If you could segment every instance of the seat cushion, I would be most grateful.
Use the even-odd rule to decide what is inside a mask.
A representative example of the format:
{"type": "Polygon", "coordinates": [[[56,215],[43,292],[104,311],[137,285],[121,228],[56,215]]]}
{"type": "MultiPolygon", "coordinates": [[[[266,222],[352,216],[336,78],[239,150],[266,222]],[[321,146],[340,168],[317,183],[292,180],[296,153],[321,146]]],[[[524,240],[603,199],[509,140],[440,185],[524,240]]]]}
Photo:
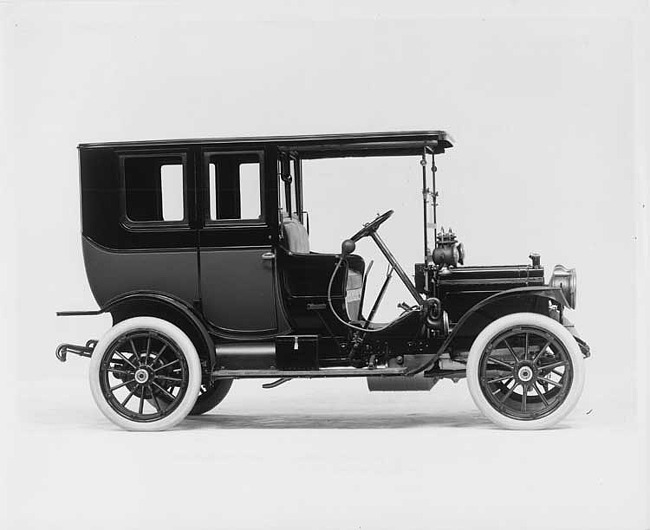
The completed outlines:
{"type": "Polygon", "coordinates": [[[346,308],[350,320],[356,320],[360,318],[361,305],[362,301],[363,273],[349,268],[348,270],[346,286],[346,308]]]}
{"type": "Polygon", "coordinates": [[[310,250],[308,233],[306,229],[299,220],[292,217],[284,217],[282,223],[283,231],[288,249],[290,252],[298,254],[309,254],[310,250]]]}

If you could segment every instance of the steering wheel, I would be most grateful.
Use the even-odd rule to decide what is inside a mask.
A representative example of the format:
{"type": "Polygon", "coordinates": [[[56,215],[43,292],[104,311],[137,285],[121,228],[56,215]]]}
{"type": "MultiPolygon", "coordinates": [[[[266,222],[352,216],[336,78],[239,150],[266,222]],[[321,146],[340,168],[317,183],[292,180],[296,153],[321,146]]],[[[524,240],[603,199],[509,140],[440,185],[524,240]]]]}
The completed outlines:
{"type": "Polygon", "coordinates": [[[353,235],[350,239],[355,242],[363,238],[368,236],[376,231],[380,226],[382,224],[392,216],[394,212],[393,210],[390,210],[378,216],[373,220],[363,226],[363,228],[353,235]]]}

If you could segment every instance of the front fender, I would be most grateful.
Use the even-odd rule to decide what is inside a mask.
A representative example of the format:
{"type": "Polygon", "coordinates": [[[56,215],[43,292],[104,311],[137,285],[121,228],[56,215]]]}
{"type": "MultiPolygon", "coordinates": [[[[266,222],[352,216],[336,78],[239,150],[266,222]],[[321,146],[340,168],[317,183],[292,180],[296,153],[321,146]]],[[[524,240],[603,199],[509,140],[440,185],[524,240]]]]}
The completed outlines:
{"type": "MultiPolygon", "coordinates": [[[[543,299],[557,303],[562,307],[567,307],[568,303],[560,288],[548,286],[536,286],[534,287],[523,287],[506,290],[495,294],[479,302],[467,311],[456,324],[450,334],[449,334],[432,359],[408,372],[406,375],[412,375],[429,369],[448,348],[467,326],[469,322],[481,312],[491,307],[497,307],[504,301],[509,299],[513,300],[520,299],[543,299]]],[[[500,306],[498,317],[517,311],[505,311],[500,306]]],[[[485,326],[476,330],[476,336],[485,326]]]]}

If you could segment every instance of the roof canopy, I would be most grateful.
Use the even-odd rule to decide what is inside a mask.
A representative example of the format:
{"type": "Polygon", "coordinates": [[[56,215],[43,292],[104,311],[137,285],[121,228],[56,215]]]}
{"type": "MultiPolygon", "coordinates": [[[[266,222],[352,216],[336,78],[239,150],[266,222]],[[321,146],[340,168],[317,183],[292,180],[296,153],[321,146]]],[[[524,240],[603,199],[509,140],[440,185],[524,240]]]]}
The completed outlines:
{"type": "Polygon", "coordinates": [[[101,148],[106,147],[121,148],[176,147],[192,145],[212,146],[221,148],[228,147],[257,148],[273,145],[277,146],[280,150],[289,152],[305,159],[371,156],[390,156],[419,155],[426,148],[429,153],[442,153],[447,148],[452,147],[452,138],[444,131],[402,131],[404,132],[360,133],[290,136],[215,138],[176,140],[162,140],[79,144],[79,148],[101,148]]]}
{"type": "Polygon", "coordinates": [[[297,137],[280,141],[278,143],[280,149],[296,153],[302,158],[307,159],[344,157],[418,155],[422,154],[426,147],[427,152],[442,153],[447,148],[452,147],[451,138],[443,131],[410,131],[406,132],[370,133],[322,135],[297,137]]]}

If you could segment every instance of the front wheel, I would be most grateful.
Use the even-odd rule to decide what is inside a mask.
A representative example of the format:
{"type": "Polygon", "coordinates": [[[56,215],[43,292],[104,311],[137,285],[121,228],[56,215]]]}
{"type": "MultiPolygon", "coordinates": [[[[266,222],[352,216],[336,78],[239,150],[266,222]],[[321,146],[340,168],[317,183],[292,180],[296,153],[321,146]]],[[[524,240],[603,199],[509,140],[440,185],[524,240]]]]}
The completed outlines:
{"type": "Polygon", "coordinates": [[[469,353],[467,365],[467,378],[469,390],[475,403],[485,416],[499,426],[510,429],[541,429],[553,426],[565,417],[576,405],[584,385],[584,359],[577,343],[569,331],[556,321],[548,317],[532,313],[517,313],[502,317],[488,325],[476,338],[469,353]]]}
{"type": "Polygon", "coordinates": [[[154,431],[170,429],[184,419],[194,406],[201,384],[201,365],[196,349],[185,333],[176,326],[162,319],[150,317],[137,317],[120,322],[109,330],[98,343],[91,358],[89,377],[92,395],[98,407],[107,418],[117,425],[127,430],[154,431]]]}

